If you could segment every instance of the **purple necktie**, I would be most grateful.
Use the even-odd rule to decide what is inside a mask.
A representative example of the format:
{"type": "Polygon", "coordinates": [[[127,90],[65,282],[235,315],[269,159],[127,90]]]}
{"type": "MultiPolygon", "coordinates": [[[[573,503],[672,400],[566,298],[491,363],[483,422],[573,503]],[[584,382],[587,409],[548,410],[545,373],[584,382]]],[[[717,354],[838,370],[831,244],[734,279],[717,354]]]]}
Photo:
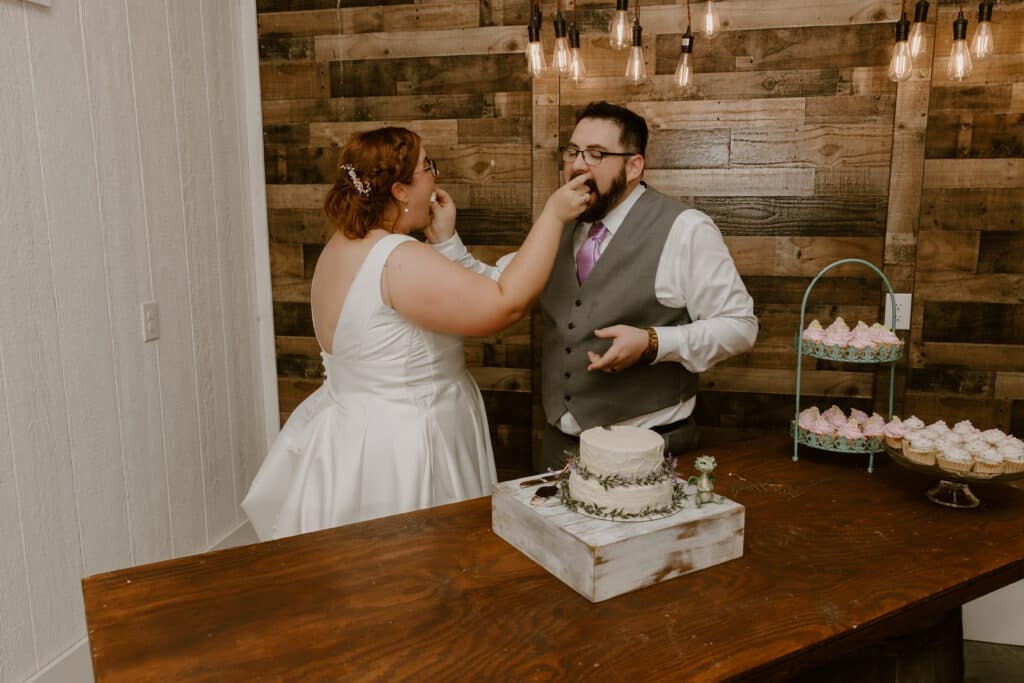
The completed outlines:
{"type": "Polygon", "coordinates": [[[577,279],[581,286],[589,275],[600,255],[600,246],[608,234],[608,229],[600,222],[596,222],[590,227],[587,238],[581,246],[576,255],[577,271],[577,279]]]}

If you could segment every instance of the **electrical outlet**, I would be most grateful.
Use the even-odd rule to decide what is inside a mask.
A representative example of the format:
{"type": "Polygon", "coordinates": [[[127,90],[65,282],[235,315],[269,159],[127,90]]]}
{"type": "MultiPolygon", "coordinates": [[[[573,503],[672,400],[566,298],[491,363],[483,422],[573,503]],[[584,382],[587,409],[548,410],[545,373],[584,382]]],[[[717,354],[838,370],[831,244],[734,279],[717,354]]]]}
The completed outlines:
{"type": "Polygon", "coordinates": [[[149,342],[159,339],[160,333],[159,311],[157,302],[147,302],[142,304],[143,320],[143,332],[144,342],[149,342]]]}
{"type": "Polygon", "coordinates": [[[911,311],[912,295],[908,293],[894,293],[896,310],[895,311],[895,325],[892,326],[892,300],[887,292],[884,296],[885,306],[885,311],[883,321],[884,325],[893,327],[894,330],[909,330],[911,325],[911,311]]]}

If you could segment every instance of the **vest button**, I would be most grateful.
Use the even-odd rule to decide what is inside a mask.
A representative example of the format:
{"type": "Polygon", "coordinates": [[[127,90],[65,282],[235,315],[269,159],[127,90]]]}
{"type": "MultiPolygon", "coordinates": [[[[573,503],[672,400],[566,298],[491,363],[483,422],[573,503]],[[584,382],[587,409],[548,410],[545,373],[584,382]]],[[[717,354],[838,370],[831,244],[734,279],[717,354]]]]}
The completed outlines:
{"type": "Polygon", "coordinates": [[[571,375],[571,373],[569,372],[565,372],[564,374],[564,378],[566,379],[570,379],[571,375]]]}
{"type": "Polygon", "coordinates": [[[575,328],[575,324],[571,322],[569,323],[568,324],[568,329],[572,330],[575,328]]]}
{"type": "Polygon", "coordinates": [[[574,301],[574,303],[576,307],[580,307],[582,305],[582,301],[578,299],[574,301]]]}
{"type": "Polygon", "coordinates": [[[565,347],[565,352],[566,354],[570,354],[571,352],[571,347],[567,347],[569,346],[565,347]]]}
{"type": "Polygon", "coordinates": [[[566,402],[571,401],[571,396],[569,395],[565,395],[564,399],[565,399],[566,402]]]}

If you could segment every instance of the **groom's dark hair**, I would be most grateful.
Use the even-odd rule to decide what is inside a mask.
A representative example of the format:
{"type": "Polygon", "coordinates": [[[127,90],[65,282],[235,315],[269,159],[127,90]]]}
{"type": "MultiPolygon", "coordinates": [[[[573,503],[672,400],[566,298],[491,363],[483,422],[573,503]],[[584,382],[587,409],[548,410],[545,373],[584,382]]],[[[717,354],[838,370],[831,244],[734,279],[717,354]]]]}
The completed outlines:
{"type": "Polygon", "coordinates": [[[649,133],[647,123],[643,117],[624,107],[612,104],[606,101],[599,101],[588,103],[577,116],[576,124],[587,118],[606,120],[616,123],[620,129],[620,143],[629,151],[645,156],[649,133]]]}

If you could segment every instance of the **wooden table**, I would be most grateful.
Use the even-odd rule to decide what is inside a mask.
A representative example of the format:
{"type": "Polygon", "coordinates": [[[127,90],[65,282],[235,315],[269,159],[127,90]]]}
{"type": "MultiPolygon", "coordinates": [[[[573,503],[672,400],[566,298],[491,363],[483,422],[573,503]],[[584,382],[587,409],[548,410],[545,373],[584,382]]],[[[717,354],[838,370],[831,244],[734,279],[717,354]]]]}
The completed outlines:
{"type": "Polygon", "coordinates": [[[418,679],[423,680],[701,680],[782,678],[868,647],[944,614],[958,613],[959,605],[1024,577],[1024,490],[977,486],[981,508],[955,511],[928,502],[923,493],[935,482],[884,460],[872,475],[865,472],[863,457],[808,453],[793,464],[789,439],[775,438],[715,449],[718,491],[747,506],[746,546],[743,558],[593,605],[490,532],[490,500],[485,498],[306,535],[152,564],[90,577],[83,581],[87,623],[97,681],[418,679]]]}

